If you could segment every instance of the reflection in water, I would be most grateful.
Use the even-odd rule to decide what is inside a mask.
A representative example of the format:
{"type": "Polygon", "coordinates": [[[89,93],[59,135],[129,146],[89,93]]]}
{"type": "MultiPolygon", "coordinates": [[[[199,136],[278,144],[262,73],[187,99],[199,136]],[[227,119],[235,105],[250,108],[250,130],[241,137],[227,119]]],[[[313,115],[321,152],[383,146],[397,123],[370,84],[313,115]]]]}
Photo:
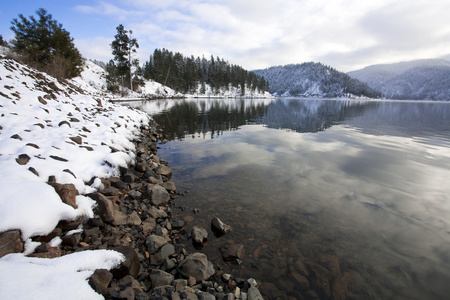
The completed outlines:
{"type": "MultiPolygon", "coordinates": [[[[208,227],[210,218],[217,216],[234,228],[233,232],[219,239],[212,235],[203,249],[217,265],[238,276],[255,277],[263,282],[262,290],[269,299],[293,297],[299,299],[331,298],[366,299],[443,299],[450,295],[450,234],[448,217],[450,213],[450,187],[447,182],[450,177],[450,103],[426,103],[277,99],[272,101],[249,101],[244,100],[163,102],[163,111],[155,109],[155,103],[147,104],[145,110],[151,111],[158,123],[163,124],[171,140],[158,153],[172,164],[178,189],[190,191],[186,196],[176,200],[175,205],[188,208],[178,214],[188,214],[194,207],[201,210],[187,227],[197,225],[208,227]],[[225,265],[216,249],[227,240],[245,244],[246,254],[241,265],[225,265]]],[[[190,240],[184,243],[190,248],[190,240]]]]}

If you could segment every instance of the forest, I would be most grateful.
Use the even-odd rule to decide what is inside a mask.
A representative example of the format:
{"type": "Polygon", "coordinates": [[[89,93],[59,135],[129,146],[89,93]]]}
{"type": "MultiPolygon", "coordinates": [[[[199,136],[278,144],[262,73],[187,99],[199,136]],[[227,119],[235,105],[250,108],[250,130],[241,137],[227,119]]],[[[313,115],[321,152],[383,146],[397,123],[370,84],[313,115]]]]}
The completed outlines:
{"type": "Polygon", "coordinates": [[[269,90],[269,85],[263,76],[257,75],[253,72],[248,71],[237,65],[231,64],[223,59],[211,56],[209,59],[191,56],[187,58],[178,52],[174,53],[164,48],[162,49],[156,49],[147,62],[145,62],[141,71],[144,79],[150,79],[167,86],[181,93],[205,93],[205,85],[209,85],[213,91],[217,93],[221,90],[228,90],[231,86],[240,89],[242,96],[245,92],[245,88],[260,92],[269,90]]]}

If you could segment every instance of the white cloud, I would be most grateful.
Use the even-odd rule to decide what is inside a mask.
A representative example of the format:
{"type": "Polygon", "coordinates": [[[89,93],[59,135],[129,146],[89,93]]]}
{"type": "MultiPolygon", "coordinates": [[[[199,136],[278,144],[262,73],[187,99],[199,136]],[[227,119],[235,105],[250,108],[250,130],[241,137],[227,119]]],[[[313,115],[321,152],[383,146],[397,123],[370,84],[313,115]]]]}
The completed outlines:
{"type": "Polygon", "coordinates": [[[249,0],[171,1],[137,0],[130,3],[123,0],[98,1],[94,6],[77,6],[78,11],[113,18],[124,23],[125,28],[133,30],[140,44],[140,55],[145,59],[156,48],[165,48],[188,55],[218,56],[249,69],[267,67],[273,65],[311,61],[319,61],[344,71],[376,63],[443,56],[450,52],[450,27],[447,21],[447,13],[450,9],[450,3],[446,0],[436,0],[431,4],[426,0],[408,1],[381,0],[373,1],[339,0],[329,1],[324,0],[314,1],[303,0],[263,1],[249,0]]]}

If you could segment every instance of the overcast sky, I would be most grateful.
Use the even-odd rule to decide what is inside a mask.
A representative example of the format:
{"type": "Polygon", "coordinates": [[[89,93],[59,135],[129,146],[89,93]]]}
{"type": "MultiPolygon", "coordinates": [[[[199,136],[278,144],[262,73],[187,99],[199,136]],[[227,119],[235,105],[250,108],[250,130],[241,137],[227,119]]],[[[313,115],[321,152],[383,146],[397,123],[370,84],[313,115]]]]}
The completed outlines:
{"type": "Polygon", "coordinates": [[[71,34],[77,47],[86,58],[107,61],[112,58],[110,46],[119,24],[123,24],[126,29],[131,29],[140,46],[137,54],[143,64],[155,48],[163,48],[189,56],[217,56],[247,69],[254,69],[309,61],[320,62],[346,72],[374,64],[387,63],[417,59],[446,57],[450,60],[450,0],[245,0],[96,0],[88,1],[46,0],[30,0],[6,1],[0,6],[0,34],[7,40],[13,38],[10,21],[21,13],[27,17],[34,14],[38,8],[45,8],[71,34]]]}

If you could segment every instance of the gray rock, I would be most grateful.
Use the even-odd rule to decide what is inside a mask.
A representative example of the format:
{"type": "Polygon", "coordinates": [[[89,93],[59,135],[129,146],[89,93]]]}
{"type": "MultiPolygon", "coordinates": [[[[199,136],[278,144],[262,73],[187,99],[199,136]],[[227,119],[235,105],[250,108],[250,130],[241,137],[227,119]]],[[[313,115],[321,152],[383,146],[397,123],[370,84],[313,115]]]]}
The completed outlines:
{"type": "Polygon", "coordinates": [[[207,241],[208,236],[208,232],[203,228],[196,226],[194,226],[191,231],[192,238],[194,243],[197,244],[202,244],[207,241]]]}
{"type": "Polygon", "coordinates": [[[152,285],[153,289],[157,287],[169,285],[173,285],[172,284],[174,280],[174,276],[168,273],[158,269],[150,269],[150,273],[149,275],[152,285]]]}
{"type": "Polygon", "coordinates": [[[150,234],[155,230],[156,226],[156,220],[153,218],[149,217],[142,223],[143,227],[143,231],[148,234],[150,234]]]}
{"type": "Polygon", "coordinates": [[[244,254],[244,248],[242,244],[235,244],[227,243],[220,248],[220,250],[224,259],[228,261],[242,258],[244,254]]]}
{"type": "Polygon", "coordinates": [[[150,201],[152,205],[157,206],[166,204],[170,200],[170,196],[166,189],[159,185],[155,185],[149,189],[148,188],[147,193],[150,197],[150,201]]]}
{"type": "Polygon", "coordinates": [[[172,176],[172,172],[171,168],[165,165],[161,165],[157,168],[156,173],[156,174],[161,175],[167,177],[170,181],[170,179],[172,176]]]}
{"type": "Polygon", "coordinates": [[[174,254],[175,252],[175,248],[173,244],[169,244],[169,243],[162,246],[160,251],[163,258],[165,259],[174,254]]]}
{"type": "Polygon", "coordinates": [[[176,187],[175,183],[171,181],[167,181],[162,184],[162,187],[166,189],[169,192],[174,192],[176,191],[176,187]]]}
{"type": "Polygon", "coordinates": [[[213,265],[207,258],[205,254],[201,253],[193,253],[181,262],[178,267],[178,272],[182,275],[187,278],[190,276],[194,277],[196,281],[200,281],[205,280],[212,276],[215,272],[213,265]]]}
{"type": "Polygon", "coordinates": [[[127,221],[127,225],[133,226],[139,226],[142,222],[137,212],[135,211],[134,211],[128,216],[127,221]]]}
{"type": "Polygon", "coordinates": [[[167,244],[167,240],[164,237],[156,235],[152,235],[148,237],[147,238],[145,244],[146,244],[147,250],[150,254],[154,254],[155,253],[163,246],[167,244]]]}
{"type": "Polygon", "coordinates": [[[21,234],[20,230],[8,230],[10,231],[1,232],[0,235],[0,257],[2,257],[8,254],[13,253],[19,253],[23,252],[24,248],[23,242],[21,238],[21,234]]]}
{"type": "Polygon", "coordinates": [[[151,206],[148,210],[147,212],[151,217],[156,219],[161,218],[167,218],[168,216],[166,212],[163,210],[155,208],[157,207],[151,206]]]}
{"type": "Polygon", "coordinates": [[[254,287],[250,287],[248,290],[247,297],[248,300],[264,300],[264,299],[260,292],[258,288],[254,287]]]}
{"type": "Polygon", "coordinates": [[[219,218],[216,217],[211,220],[211,228],[216,235],[222,235],[226,233],[227,232],[231,231],[231,227],[222,222],[219,218]]]}
{"type": "Polygon", "coordinates": [[[135,298],[135,294],[134,290],[130,287],[128,287],[124,290],[119,292],[119,298],[122,300],[134,300],[135,298]]]}
{"type": "Polygon", "coordinates": [[[112,273],[105,269],[97,269],[89,279],[89,283],[92,288],[98,293],[104,295],[106,292],[108,288],[110,282],[113,277],[112,273]]]}

